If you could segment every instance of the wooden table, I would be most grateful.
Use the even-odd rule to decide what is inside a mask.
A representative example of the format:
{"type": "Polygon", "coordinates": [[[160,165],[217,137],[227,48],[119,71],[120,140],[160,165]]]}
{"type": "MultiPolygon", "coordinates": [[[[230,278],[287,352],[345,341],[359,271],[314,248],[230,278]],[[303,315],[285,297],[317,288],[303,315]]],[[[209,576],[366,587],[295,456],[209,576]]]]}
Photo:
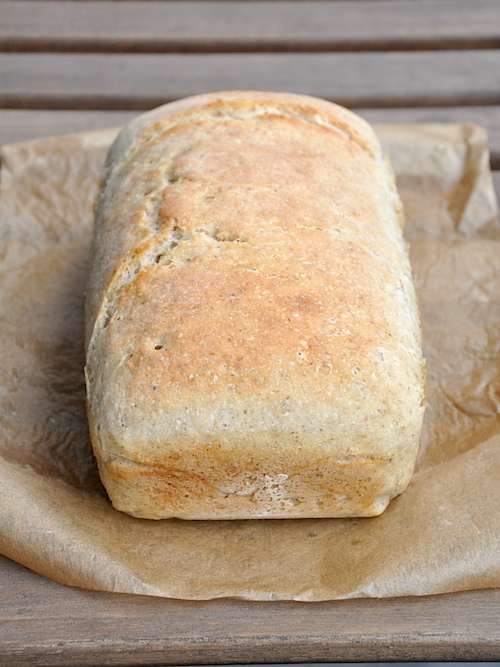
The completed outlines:
{"type": "MultiPolygon", "coordinates": [[[[500,192],[500,2],[494,0],[391,0],[167,2],[80,0],[0,0],[0,143],[122,124],[144,109],[190,94],[225,88],[287,90],[327,97],[357,110],[371,122],[475,121],[488,129],[496,190],[500,192]]],[[[421,598],[303,603],[250,603],[232,600],[189,602],[94,592],[65,587],[43,578],[6,559],[0,557],[0,665],[121,665],[424,660],[491,660],[500,659],[500,591],[487,590],[421,598]]]]}

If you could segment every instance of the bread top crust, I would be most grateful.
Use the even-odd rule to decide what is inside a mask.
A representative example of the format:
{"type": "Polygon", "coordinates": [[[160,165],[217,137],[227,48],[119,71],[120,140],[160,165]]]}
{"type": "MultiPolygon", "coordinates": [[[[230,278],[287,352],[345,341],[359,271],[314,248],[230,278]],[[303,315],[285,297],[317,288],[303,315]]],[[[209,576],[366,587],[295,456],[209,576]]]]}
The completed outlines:
{"type": "Polygon", "coordinates": [[[280,110],[284,113],[297,116],[316,124],[324,123],[344,132],[371,152],[380,152],[379,143],[371,126],[363,119],[340,105],[315,97],[290,93],[280,93],[257,91],[222,91],[214,93],[195,95],[168,103],[140,115],[123,128],[113,144],[108,156],[108,167],[119,165],[138,148],[140,149],[146,137],[152,138],[168,127],[207,115],[222,116],[226,111],[230,117],[237,113],[248,116],[257,115],[280,110]]]}
{"type": "Polygon", "coordinates": [[[110,152],[106,182],[97,212],[93,262],[88,290],[87,369],[91,418],[98,419],[102,451],[147,464],[157,464],[208,443],[239,455],[250,447],[254,456],[315,451],[346,460],[352,457],[394,460],[394,478],[408,480],[409,461],[416,453],[423,412],[424,373],[417,308],[408,257],[401,233],[401,207],[390,171],[371,129],[350,112],[329,103],[293,95],[258,93],[227,93],[188,99],[146,114],[120,136],[110,152]]]}
{"type": "MultiPolygon", "coordinates": [[[[300,119],[311,126],[323,126],[343,136],[353,145],[357,144],[378,160],[382,159],[379,143],[371,127],[362,119],[343,107],[317,98],[287,93],[225,91],[218,93],[193,96],[164,105],[139,116],[121,131],[108,152],[103,178],[103,184],[97,206],[95,235],[92,253],[92,269],[87,291],[86,344],[90,341],[94,325],[103,315],[103,298],[108,291],[113,291],[113,283],[123,281],[121,274],[123,268],[116,270],[121,257],[126,260],[136,246],[154,238],[156,229],[148,229],[147,221],[128,214],[130,208],[138,214],[154,215],[157,190],[154,181],[157,177],[164,186],[169,182],[169,160],[177,158],[179,153],[189,148],[189,130],[192,123],[205,119],[214,123],[223,118],[246,121],[255,123],[272,114],[285,115],[291,119],[300,119]],[[124,179],[149,159],[156,169],[151,169],[143,183],[143,190],[135,190],[135,198],[123,187],[124,179]],[[103,215],[108,221],[112,217],[109,213],[110,205],[119,197],[125,205],[118,212],[122,219],[104,224],[103,215]],[[171,143],[164,140],[171,129],[179,141],[171,143]],[[150,206],[149,212],[137,206],[146,202],[150,206]]],[[[398,196],[394,189],[394,203],[402,226],[402,215],[398,196]]]]}

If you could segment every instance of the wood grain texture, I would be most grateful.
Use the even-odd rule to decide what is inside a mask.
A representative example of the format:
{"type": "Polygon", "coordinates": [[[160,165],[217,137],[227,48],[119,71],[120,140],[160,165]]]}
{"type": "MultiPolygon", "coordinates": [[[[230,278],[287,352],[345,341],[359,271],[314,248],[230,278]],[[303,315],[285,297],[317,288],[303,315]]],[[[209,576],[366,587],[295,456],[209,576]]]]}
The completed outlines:
{"type": "Polygon", "coordinates": [[[353,108],[368,107],[500,104],[500,50],[471,51],[356,53],[160,55],[154,54],[43,54],[29,53],[0,55],[0,106],[12,108],[117,109],[147,109],[167,101],[192,94],[226,89],[290,91],[324,97],[353,108]]]}
{"type": "Polygon", "coordinates": [[[233,600],[191,602],[87,591],[56,584],[4,558],[0,558],[1,593],[0,620],[3,630],[0,646],[0,665],[66,665],[229,664],[251,662],[310,662],[410,660],[494,660],[500,655],[500,591],[487,590],[450,595],[384,600],[351,600],[321,603],[255,603],[233,600]]]}
{"type": "Polygon", "coordinates": [[[201,51],[284,50],[426,49],[497,47],[500,43],[498,29],[500,6],[496,0],[421,0],[417,3],[411,0],[369,0],[325,2],[321,1],[299,2],[282,1],[268,2],[156,2],[70,2],[58,0],[3,0],[0,4],[0,46],[1,50],[80,51],[149,51],[154,52],[201,51]]]}

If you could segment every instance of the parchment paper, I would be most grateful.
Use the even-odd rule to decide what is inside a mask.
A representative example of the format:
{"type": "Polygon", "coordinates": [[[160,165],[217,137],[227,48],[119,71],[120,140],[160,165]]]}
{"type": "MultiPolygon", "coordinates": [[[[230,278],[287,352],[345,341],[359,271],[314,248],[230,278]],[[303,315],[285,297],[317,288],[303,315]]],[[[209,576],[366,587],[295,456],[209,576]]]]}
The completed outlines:
{"type": "Polygon", "coordinates": [[[213,522],[153,521],[137,520],[113,510],[99,481],[87,434],[83,364],[83,295],[95,192],[104,156],[115,130],[34,141],[3,147],[0,202],[0,552],[37,572],[67,584],[96,589],[181,598],[202,599],[228,596],[259,600],[288,599],[310,601],[340,598],[420,595],[499,586],[500,582],[500,416],[500,226],[488,163],[485,132],[474,125],[377,126],[380,137],[395,166],[407,217],[407,230],[423,320],[424,348],[428,369],[428,404],[416,472],[408,489],[379,517],[367,519],[269,520],[213,522]]]}

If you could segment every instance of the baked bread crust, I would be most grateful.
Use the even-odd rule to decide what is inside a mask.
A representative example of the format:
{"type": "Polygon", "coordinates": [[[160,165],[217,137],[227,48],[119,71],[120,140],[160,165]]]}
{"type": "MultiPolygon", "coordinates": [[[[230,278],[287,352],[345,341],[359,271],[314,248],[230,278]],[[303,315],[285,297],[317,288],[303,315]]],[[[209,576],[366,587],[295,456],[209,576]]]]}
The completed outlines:
{"type": "Polygon", "coordinates": [[[291,94],[231,92],[188,98],[144,114],[124,129],[110,149],[99,201],[87,294],[86,369],[90,434],[102,479],[115,508],[143,518],[225,519],[372,516],[380,513],[407,485],[415,462],[423,416],[424,374],[418,313],[407,250],[402,235],[402,209],[391,172],[371,127],[351,112],[323,100],[291,94]]]}

